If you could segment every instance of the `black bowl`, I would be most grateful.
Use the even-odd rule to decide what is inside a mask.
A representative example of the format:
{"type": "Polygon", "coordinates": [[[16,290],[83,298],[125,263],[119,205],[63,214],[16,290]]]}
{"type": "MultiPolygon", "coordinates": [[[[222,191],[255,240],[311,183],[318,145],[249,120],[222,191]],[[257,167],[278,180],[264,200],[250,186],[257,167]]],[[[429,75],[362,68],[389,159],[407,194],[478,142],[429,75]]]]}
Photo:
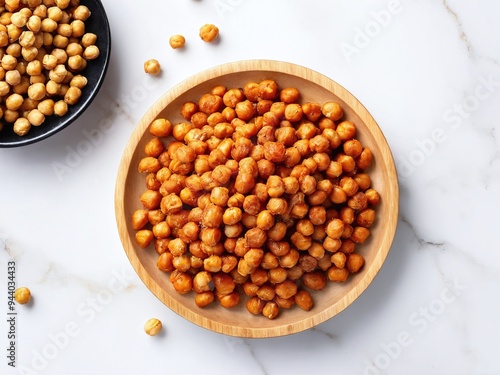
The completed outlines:
{"type": "Polygon", "coordinates": [[[97,59],[88,62],[87,69],[82,73],[88,80],[87,86],[82,89],[82,96],[77,104],[69,106],[67,114],[61,117],[53,116],[47,117],[42,125],[38,126],[32,126],[28,133],[24,136],[20,136],[14,133],[12,124],[4,123],[3,131],[0,131],[0,148],[25,146],[42,140],[60,131],[76,120],[89,106],[97,94],[103,82],[109,63],[111,48],[111,34],[108,19],[104,8],[100,0],[81,0],[81,4],[87,6],[91,12],[89,19],[85,21],[86,31],[97,34],[97,40],[96,44],[100,51],[100,55],[97,59]]]}

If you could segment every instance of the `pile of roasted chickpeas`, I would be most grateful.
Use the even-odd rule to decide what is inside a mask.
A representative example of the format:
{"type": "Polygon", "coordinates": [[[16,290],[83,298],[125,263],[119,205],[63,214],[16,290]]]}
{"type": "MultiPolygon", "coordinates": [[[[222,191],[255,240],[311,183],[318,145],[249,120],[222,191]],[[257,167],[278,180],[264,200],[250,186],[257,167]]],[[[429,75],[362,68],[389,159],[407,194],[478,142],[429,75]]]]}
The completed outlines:
{"type": "Polygon", "coordinates": [[[20,136],[26,135],[33,126],[41,126],[49,115],[63,116],[68,112],[68,107],[77,103],[81,96],[82,90],[87,84],[87,79],[82,73],[88,61],[96,59],[101,53],[96,45],[97,35],[85,31],[85,22],[91,15],[90,10],[78,0],[0,0],[0,130],[7,124],[12,124],[14,132],[20,136]]]}
{"type": "Polygon", "coordinates": [[[181,113],[185,121],[174,125],[168,119],[158,118],[150,124],[149,131],[152,137],[145,146],[145,154],[138,166],[138,171],[145,174],[145,190],[140,199],[143,207],[132,214],[132,224],[136,232],[136,242],[143,249],[153,243],[159,256],[157,263],[160,270],[170,273],[170,280],[177,292],[184,294],[194,291],[196,305],[203,308],[216,300],[225,308],[235,307],[246,294],[246,307],[250,313],[275,318],[281,310],[297,305],[306,311],[314,307],[311,292],[323,289],[328,281],[343,282],[364,266],[364,257],[354,250],[369,237],[380,195],[371,186],[371,180],[366,171],[372,163],[372,152],[357,139],[355,123],[344,120],[343,108],[336,102],[319,103],[302,101],[297,88],[279,88],[274,80],[246,83],[242,89],[217,86],[194,102],[183,103],[181,113]]]}

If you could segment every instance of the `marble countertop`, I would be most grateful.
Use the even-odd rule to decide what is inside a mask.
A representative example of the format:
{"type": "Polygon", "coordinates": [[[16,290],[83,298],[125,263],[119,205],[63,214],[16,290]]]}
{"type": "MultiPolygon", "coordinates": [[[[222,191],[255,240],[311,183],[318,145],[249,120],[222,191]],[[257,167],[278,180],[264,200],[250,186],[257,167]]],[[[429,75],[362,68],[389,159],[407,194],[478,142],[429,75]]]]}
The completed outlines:
{"type": "Polygon", "coordinates": [[[111,23],[113,42],[111,61],[106,79],[92,107],[71,126],[41,143],[15,149],[0,149],[0,341],[2,374],[131,374],[146,373],[195,374],[377,374],[500,375],[499,353],[500,275],[499,229],[496,214],[500,212],[500,52],[498,45],[500,3],[493,0],[466,1],[450,0],[421,1],[397,0],[350,1],[258,0],[205,0],[165,1],[102,0],[111,23]],[[349,308],[316,328],[286,337],[267,339],[240,339],[217,334],[190,323],[166,308],[144,285],[130,265],[119,240],[114,217],[114,192],[117,169],[126,143],[139,119],[162,94],[193,74],[219,64],[246,59],[269,59],[293,62],[321,72],[344,86],[366,106],[385,133],[397,163],[401,195],[399,224],[391,252],[374,282],[349,308]],[[33,292],[32,304],[17,307],[15,369],[9,365],[7,294],[9,262],[15,262],[17,285],[27,285],[33,292]],[[215,44],[204,44],[198,37],[199,26],[208,22],[220,27],[220,40],[215,44]],[[164,332],[155,338],[143,334],[143,323],[152,316],[163,320],[164,332]],[[152,78],[143,73],[143,61],[156,57],[164,68],[161,76],[152,78]],[[182,33],[188,41],[185,50],[173,50],[167,45],[170,34],[182,33]]]}

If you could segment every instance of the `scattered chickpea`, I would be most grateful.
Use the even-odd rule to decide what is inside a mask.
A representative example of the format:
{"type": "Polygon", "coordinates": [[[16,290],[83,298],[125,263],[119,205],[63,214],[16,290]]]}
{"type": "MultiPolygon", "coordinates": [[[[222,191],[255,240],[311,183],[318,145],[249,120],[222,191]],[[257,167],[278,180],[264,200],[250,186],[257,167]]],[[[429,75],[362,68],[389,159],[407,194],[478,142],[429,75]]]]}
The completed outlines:
{"type": "Polygon", "coordinates": [[[150,336],[154,336],[161,332],[162,328],[162,324],[161,321],[155,318],[152,318],[145,322],[144,329],[145,333],[150,336]]]}
{"type": "Polygon", "coordinates": [[[185,37],[181,35],[177,34],[176,35],[172,35],[169,40],[169,43],[172,49],[178,49],[184,47],[185,43],[185,37]]]}
{"type": "Polygon", "coordinates": [[[204,24],[200,29],[199,35],[202,40],[206,42],[211,42],[215,40],[219,35],[219,31],[218,27],[212,24],[204,24]]]}
{"type": "Polygon", "coordinates": [[[16,289],[14,293],[14,297],[17,303],[22,304],[26,304],[30,301],[31,297],[31,293],[29,288],[25,287],[20,287],[16,289]]]}
{"type": "Polygon", "coordinates": [[[144,69],[145,73],[153,75],[157,75],[160,73],[161,69],[160,63],[155,59],[149,59],[151,60],[147,60],[144,64],[144,69]]]}

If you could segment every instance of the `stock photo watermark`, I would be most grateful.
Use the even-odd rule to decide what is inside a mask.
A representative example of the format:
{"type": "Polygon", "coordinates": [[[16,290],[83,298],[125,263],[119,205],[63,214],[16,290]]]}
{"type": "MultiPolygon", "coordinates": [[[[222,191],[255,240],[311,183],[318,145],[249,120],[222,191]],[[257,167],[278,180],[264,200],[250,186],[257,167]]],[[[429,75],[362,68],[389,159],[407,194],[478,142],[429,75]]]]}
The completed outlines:
{"type": "Polygon", "coordinates": [[[407,321],[409,327],[400,331],[394,338],[380,343],[380,350],[372,359],[364,358],[364,364],[363,375],[382,375],[384,370],[387,370],[402,354],[404,350],[413,344],[418,339],[418,335],[423,333],[445,312],[449,305],[453,304],[462,294],[468,288],[457,279],[454,279],[453,283],[445,286],[436,298],[432,299],[427,305],[421,306],[415,311],[408,316],[407,321]]]}
{"type": "Polygon", "coordinates": [[[57,330],[48,333],[46,342],[38,348],[31,349],[31,359],[28,364],[21,364],[17,369],[18,374],[25,375],[37,375],[45,371],[50,365],[70,344],[72,340],[79,336],[84,328],[95,320],[98,314],[105,310],[106,307],[111,304],[116,294],[129,287],[134,275],[128,269],[124,269],[120,272],[116,271],[112,271],[112,277],[104,288],[95,293],[76,306],[75,311],[76,318],[67,322],[57,330]]]}
{"type": "Polygon", "coordinates": [[[10,259],[7,263],[7,307],[6,311],[7,333],[7,365],[11,367],[16,367],[17,351],[17,314],[14,294],[16,289],[16,263],[14,259],[10,259]]]}
{"type": "Polygon", "coordinates": [[[406,178],[410,176],[432,156],[440,144],[445,143],[448,139],[448,134],[452,131],[458,130],[462,126],[464,121],[480,108],[482,103],[488,100],[496,91],[500,85],[500,81],[495,80],[491,75],[486,78],[482,76],[478,78],[477,82],[473,90],[460,102],[453,105],[444,112],[442,116],[445,126],[433,128],[428,138],[414,140],[416,147],[410,151],[408,155],[398,162],[398,173],[401,177],[406,178]]]}
{"type": "Polygon", "coordinates": [[[82,139],[73,147],[69,145],[65,146],[66,154],[62,160],[52,162],[51,167],[57,178],[61,183],[66,175],[82,164],[83,160],[87,157],[98,147],[102,144],[105,136],[113,133],[117,127],[117,121],[115,121],[119,116],[129,113],[148,98],[148,92],[155,90],[160,83],[147,75],[141,83],[133,88],[129,94],[124,94],[118,99],[111,104],[111,114],[103,118],[98,122],[98,126],[90,131],[85,129],[81,131],[82,139]]]}
{"type": "Polygon", "coordinates": [[[369,46],[371,42],[381,34],[383,30],[387,28],[391,24],[393,17],[403,11],[403,6],[399,0],[390,0],[387,4],[385,8],[375,11],[370,12],[371,19],[365,23],[363,28],[358,27],[354,29],[354,36],[351,43],[343,42],[339,45],[347,62],[351,62],[353,55],[359,55],[365,48],[369,46]]]}
{"type": "Polygon", "coordinates": [[[236,7],[240,6],[243,2],[243,0],[216,0],[213,2],[213,6],[215,10],[219,17],[224,18],[226,14],[226,13],[230,13],[234,11],[236,7]]]}

